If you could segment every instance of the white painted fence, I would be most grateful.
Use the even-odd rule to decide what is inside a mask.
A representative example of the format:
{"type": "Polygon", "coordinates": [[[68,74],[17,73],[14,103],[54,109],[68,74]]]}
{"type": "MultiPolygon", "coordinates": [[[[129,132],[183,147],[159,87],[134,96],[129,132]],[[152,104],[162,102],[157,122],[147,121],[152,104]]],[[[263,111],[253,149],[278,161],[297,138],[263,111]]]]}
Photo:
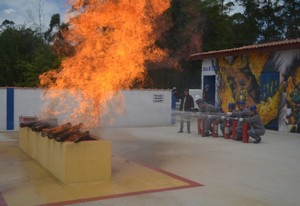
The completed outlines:
{"type": "MultiPolygon", "coordinates": [[[[124,105],[124,110],[123,114],[114,114],[112,117],[109,113],[101,118],[101,127],[128,127],[151,126],[166,126],[171,125],[171,90],[125,90],[121,92],[124,96],[124,102],[120,102],[120,104],[124,105]]],[[[0,88],[0,130],[19,130],[19,116],[38,116],[43,106],[43,101],[41,97],[44,89],[28,88],[13,88],[13,98],[10,96],[8,101],[7,88],[0,88]],[[13,128],[8,128],[8,121],[10,121],[10,125],[13,125],[13,128]]],[[[112,106],[119,106],[116,104],[112,106]]]]}

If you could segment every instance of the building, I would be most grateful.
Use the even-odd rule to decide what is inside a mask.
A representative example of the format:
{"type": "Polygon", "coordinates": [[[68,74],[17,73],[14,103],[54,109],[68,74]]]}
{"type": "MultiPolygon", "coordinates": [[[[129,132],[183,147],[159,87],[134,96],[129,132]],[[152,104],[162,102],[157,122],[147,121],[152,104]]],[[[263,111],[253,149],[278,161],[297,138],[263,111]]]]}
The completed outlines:
{"type": "Polygon", "coordinates": [[[244,99],[247,105],[256,104],[259,112],[267,128],[281,131],[300,132],[300,38],[296,39],[246,46],[238,48],[229,49],[191,54],[190,61],[202,60],[202,88],[208,87],[211,89],[210,94],[214,104],[226,112],[228,102],[236,102],[240,99],[244,99]]]}

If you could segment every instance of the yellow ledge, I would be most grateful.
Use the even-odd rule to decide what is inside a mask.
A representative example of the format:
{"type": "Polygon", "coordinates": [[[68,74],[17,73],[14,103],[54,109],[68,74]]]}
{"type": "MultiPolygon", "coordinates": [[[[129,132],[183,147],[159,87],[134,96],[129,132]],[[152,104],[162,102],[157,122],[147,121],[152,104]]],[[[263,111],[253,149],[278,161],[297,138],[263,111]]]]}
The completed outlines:
{"type": "Polygon", "coordinates": [[[27,127],[19,129],[19,147],[32,158],[49,171],[63,183],[68,183],[83,182],[109,180],[111,177],[112,160],[111,159],[111,141],[101,139],[97,140],[83,141],[78,143],[68,142],[58,142],[52,139],[49,139],[41,136],[40,132],[35,132],[27,127]]]}

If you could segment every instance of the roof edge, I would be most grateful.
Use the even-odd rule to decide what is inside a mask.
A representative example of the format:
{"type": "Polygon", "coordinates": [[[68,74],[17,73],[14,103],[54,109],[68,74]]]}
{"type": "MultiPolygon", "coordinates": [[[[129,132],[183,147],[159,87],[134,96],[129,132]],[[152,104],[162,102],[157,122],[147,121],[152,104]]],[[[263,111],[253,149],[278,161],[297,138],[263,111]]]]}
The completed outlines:
{"type": "Polygon", "coordinates": [[[191,55],[190,55],[189,59],[190,61],[207,59],[208,58],[215,58],[229,56],[237,55],[246,53],[261,52],[269,52],[274,50],[275,47],[277,51],[282,50],[300,49],[300,38],[296,38],[298,39],[287,40],[274,42],[260,44],[245,46],[237,48],[228,49],[205,52],[196,53],[191,55]]]}

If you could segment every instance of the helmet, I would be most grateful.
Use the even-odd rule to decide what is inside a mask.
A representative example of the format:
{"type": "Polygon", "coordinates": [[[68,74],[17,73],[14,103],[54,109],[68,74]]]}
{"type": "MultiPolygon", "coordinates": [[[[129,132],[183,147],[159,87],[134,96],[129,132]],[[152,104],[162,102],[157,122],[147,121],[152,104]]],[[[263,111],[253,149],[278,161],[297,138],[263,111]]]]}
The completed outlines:
{"type": "Polygon", "coordinates": [[[200,95],[195,95],[195,100],[196,100],[200,99],[200,95]]]}
{"type": "Polygon", "coordinates": [[[198,105],[204,103],[205,101],[204,100],[200,98],[201,99],[197,99],[196,102],[198,105]]]}
{"type": "Polygon", "coordinates": [[[235,109],[235,104],[231,102],[229,103],[228,104],[228,108],[231,109],[235,109]]]}
{"type": "Polygon", "coordinates": [[[240,105],[245,105],[245,101],[243,100],[238,100],[237,104],[240,105]]]}
{"type": "Polygon", "coordinates": [[[256,105],[251,105],[250,107],[250,111],[256,111],[257,109],[256,105]]]}

